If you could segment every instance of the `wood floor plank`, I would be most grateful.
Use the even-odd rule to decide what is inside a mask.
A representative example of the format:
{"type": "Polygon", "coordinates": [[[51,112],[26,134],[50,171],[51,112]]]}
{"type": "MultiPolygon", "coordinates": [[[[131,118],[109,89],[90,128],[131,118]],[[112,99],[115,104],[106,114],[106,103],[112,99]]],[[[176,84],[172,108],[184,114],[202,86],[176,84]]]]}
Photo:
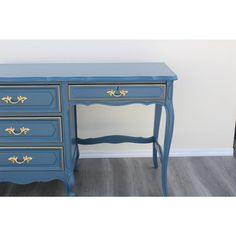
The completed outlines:
{"type": "MultiPolygon", "coordinates": [[[[81,159],[80,171],[76,173],[76,178],[75,191],[78,196],[162,196],[161,183],[161,167],[157,170],[153,168],[151,158],[105,158],[103,159],[81,159]]],[[[168,173],[169,193],[170,196],[236,196],[236,159],[232,157],[171,157],[169,163],[168,173]]],[[[11,183],[0,183],[0,196],[66,196],[66,188],[64,183],[57,180],[48,182],[42,183],[33,183],[25,185],[19,185],[11,183]]]]}

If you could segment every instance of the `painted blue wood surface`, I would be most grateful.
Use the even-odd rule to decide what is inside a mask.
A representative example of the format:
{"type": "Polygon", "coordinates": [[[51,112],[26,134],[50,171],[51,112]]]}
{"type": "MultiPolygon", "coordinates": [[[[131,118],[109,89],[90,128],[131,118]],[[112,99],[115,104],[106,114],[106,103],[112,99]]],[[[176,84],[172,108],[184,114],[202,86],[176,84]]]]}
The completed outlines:
{"type": "Polygon", "coordinates": [[[64,167],[63,153],[63,149],[61,148],[51,148],[49,147],[45,148],[39,147],[41,148],[35,148],[19,147],[15,148],[11,147],[1,147],[0,150],[0,171],[15,171],[17,176],[17,171],[21,172],[22,171],[63,171],[64,167]],[[14,156],[17,157],[19,162],[23,162],[23,157],[26,156],[31,157],[32,159],[29,163],[25,162],[21,164],[13,163],[7,159],[14,156]]]}
{"type": "Polygon", "coordinates": [[[120,135],[109,135],[111,136],[106,136],[95,138],[90,138],[84,139],[78,138],[77,141],[78,144],[87,145],[105,143],[109,143],[113,144],[129,142],[132,143],[150,143],[155,142],[155,137],[150,137],[146,138],[142,137],[135,137],[120,135]]]}
{"type": "Polygon", "coordinates": [[[79,169],[79,151],[78,144],[88,145],[107,142],[112,143],[132,142],[137,143],[153,143],[153,167],[158,168],[158,156],[160,157],[161,163],[163,195],[168,196],[167,174],[168,159],[174,124],[173,95],[173,82],[178,77],[163,63],[81,63],[79,64],[6,64],[0,65],[0,98],[11,96],[13,104],[8,103],[0,99],[0,181],[9,181],[21,184],[29,183],[35,181],[48,181],[56,178],[64,181],[67,186],[67,193],[70,197],[75,195],[73,189],[75,182],[74,171],[79,169]],[[116,135],[94,138],[82,139],[77,132],[76,121],[80,116],[76,117],[76,104],[88,105],[95,104],[102,104],[114,106],[118,106],[137,103],[147,105],[152,104],[156,105],[155,111],[153,136],[147,138],[116,135]],[[164,146],[160,145],[158,141],[162,107],[166,110],[166,126],[164,146]],[[4,128],[9,126],[15,127],[16,133],[23,127],[30,127],[31,132],[24,136],[12,136],[7,134],[4,128]],[[17,156],[20,163],[25,155],[32,156],[33,160],[28,163],[18,164],[12,163],[7,159],[11,156],[17,156]],[[23,103],[16,103],[18,96],[26,96],[27,100],[23,103]],[[108,90],[115,90],[115,97],[107,94],[108,90]],[[127,94],[123,97],[119,96],[122,90],[128,90],[127,94]],[[58,120],[62,119],[61,128],[58,120]]]}
{"type": "Polygon", "coordinates": [[[162,161],[162,186],[163,194],[164,196],[168,196],[167,177],[167,171],[169,156],[170,147],[171,143],[174,125],[174,116],[173,101],[172,103],[173,97],[173,82],[167,82],[167,96],[165,108],[166,112],[166,120],[165,135],[163,152],[162,161]]]}
{"type": "Polygon", "coordinates": [[[25,117],[0,117],[0,143],[8,144],[6,143],[33,143],[44,142],[50,145],[53,143],[62,143],[62,136],[61,119],[58,117],[31,117],[33,118],[25,117]],[[11,127],[15,129],[15,134],[7,132],[5,128],[11,128],[11,127]],[[21,133],[21,129],[22,127],[30,129],[25,133],[21,133]]]}
{"type": "Polygon", "coordinates": [[[155,140],[153,142],[153,162],[154,168],[158,168],[158,156],[157,158],[158,149],[156,147],[156,143],[158,143],[159,132],[161,117],[162,110],[162,106],[159,104],[155,104],[155,109],[154,120],[154,124],[153,135],[155,138],[155,140]]]}
{"type": "Polygon", "coordinates": [[[64,143],[65,157],[66,155],[65,162],[65,181],[67,188],[67,192],[68,196],[75,196],[73,189],[75,181],[74,172],[77,155],[76,157],[74,153],[76,152],[76,151],[78,147],[76,137],[76,114],[75,105],[69,103],[69,91],[68,84],[64,81],[61,85],[62,107],[63,132],[64,136],[64,143]]]}
{"type": "Polygon", "coordinates": [[[136,82],[140,81],[144,82],[146,79],[152,81],[157,82],[157,80],[176,80],[177,78],[176,74],[164,63],[158,63],[155,62],[151,63],[69,63],[25,64],[0,64],[0,81],[4,81],[6,82],[10,81],[14,78],[23,78],[24,80],[31,77],[37,80],[52,81],[78,81],[92,82],[92,83],[100,81],[106,82],[110,81],[119,82],[126,82],[127,79],[133,80],[136,82]],[[7,77],[9,80],[7,81],[7,77]]]}
{"type": "Polygon", "coordinates": [[[19,171],[21,172],[15,171],[1,171],[0,177],[0,181],[3,182],[12,182],[18,184],[28,184],[34,182],[42,182],[49,181],[57,179],[62,181],[66,183],[67,182],[65,174],[65,172],[61,171],[19,171]]]}
{"type": "MultiPolygon", "coordinates": [[[[5,113],[9,114],[17,112],[60,112],[59,87],[55,85],[49,86],[37,86],[32,85],[22,86],[15,86],[13,83],[13,86],[0,86],[0,113],[5,113]],[[3,100],[3,98],[8,96],[12,97],[12,102],[17,104],[12,104],[3,100]],[[18,101],[18,96],[22,96],[27,98],[23,103],[18,101]]],[[[1,83],[1,77],[0,80],[1,83]]]]}
{"type": "Polygon", "coordinates": [[[102,85],[98,86],[94,85],[93,86],[89,85],[70,85],[69,90],[70,101],[71,100],[87,100],[85,101],[92,100],[116,100],[114,101],[123,100],[131,100],[129,99],[136,100],[165,100],[165,95],[166,91],[165,84],[141,85],[134,85],[126,84],[124,85],[102,85]],[[112,90],[115,91],[115,96],[109,96],[108,92],[112,90]],[[121,91],[125,91],[128,93],[124,96],[121,96],[121,91]]]}

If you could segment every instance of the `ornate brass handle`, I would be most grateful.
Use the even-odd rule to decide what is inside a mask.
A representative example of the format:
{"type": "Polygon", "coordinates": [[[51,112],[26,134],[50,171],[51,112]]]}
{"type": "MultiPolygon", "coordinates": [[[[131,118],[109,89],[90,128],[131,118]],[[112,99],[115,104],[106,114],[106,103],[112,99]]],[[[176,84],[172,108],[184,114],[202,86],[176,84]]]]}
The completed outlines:
{"type": "Polygon", "coordinates": [[[29,98],[22,96],[17,96],[17,100],[15,101],[13,101],[11,96],[5,96],[7,97],[2,97],[2,99],[1,100],[8,104],[8,103],[12,104],[25,103],[23,102],[29,98]]]}
{"type": "Polygon", "coordinates": [[[26,162],[26,163],[30,163],[28,162],[32,161],[33,158],[29,156],[23,156],[23,157],[22,161],[18,161],[18,157],[16,156],[11,156],[13,157],[9,157],[8,160],[14,164],[15,163],[20,165],[26,162]]]}
{"type": "Polygon", "coordinates": [[[10,134],[14,134],[12,135],[18,136],[24,134],[28,134],[26,133],[30,131],[30,129],[28,128],[22,127],[20,128],[20,132],[16,133],[18,132],[15,132],[15,128],[12,127],[8,128],[7,128],[4,130],[10,134]]]}
{"type": "Polygon", "coordinates": [[[107,93],[109,96],[120,97],[125,96],[129,93],[128,92],[127,90],[120,90],[118,95],[117,93],[116,95],[116,91],[112,89],[110,90],[108,90],[107,93]]]}

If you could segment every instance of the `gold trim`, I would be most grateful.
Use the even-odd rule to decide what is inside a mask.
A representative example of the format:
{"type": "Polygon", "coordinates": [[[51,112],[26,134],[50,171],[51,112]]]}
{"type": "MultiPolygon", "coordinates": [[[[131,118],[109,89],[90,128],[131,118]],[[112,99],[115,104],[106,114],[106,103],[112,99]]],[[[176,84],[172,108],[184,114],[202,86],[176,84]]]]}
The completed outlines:
{"type": "Polygon", "coordinates": [[[60,89],[61,85],[59,85],[61,84],[57,85],[58,91],[58,100],[59,112],[61,113],[62,112],[61,99],[61,93],[60,89]]]}
{"type": "Polygon", "coordinates": [[[165,101],[165,98],[101,98],[97,99],[97,98],[95,99],[91,98],[87,98],[85,99],[81,98],[79,99],[71,99],[70,101],[74,102],[79,101],[133,101],[131,100],[138,101],[165,101]]]}
{"type": "Polygon", "coordinates": [[[52,114],[52,116],[58,115],[57,116],[61,115],[61,112],[50,112],[34,111],[36,112],[32,111],[28,112],[29,111],[22,111],[24,112],[20,111],[19,112],[17,111],[18,112],[4,111],[0,111],[0,117],[3,113],[3,115],[6,114],[11,114],[13,118],[15,114],[16,118],[18,116],[20,116],[18,115],[19,113],[22,118],[23,116],[20,114],[25,113],[28,115],[24,116],[25,117],[30,117],[34,115],[37,116],[38,114],[42,114],[42,113],[46,115],[48,115],[52,114]]]}
{"type": "Polygon", "coordinates": [[[43,120],[43,119],[47,120],[45,119],[59,120],[59,126],[60,142],[63,143],[63,139],[62,126],[62,117],[59,116],[57,117],[50,116],[46,117],[48,116],[40,117],[42,116],[28,117],[24,117],[20,116],[21,117],[6,116],[2,117],[4,116],[0,117],[0,120],[3,119],[1,120],[6,119],[10,119],[15,120],[13,119],[26,120],[32,120],[39,119],[43,120]]]}
{"type": "Polygon", "coordinates": [[[24,162],[29,163],[31,161],[32,161],[33,158],[29,156],[23,156],[23,160],[22,161],[18,161],[18,157],[16,156],[11,156],[13,157],[9,157],[8,160],[14,164],[15,164],[15,163],[20,165],[24,163],[24,162]]]}
{"type": "Polygon", "coordinates": [[[63,149],[63,147],[59,146],[18,146],[20,147],[16,146],[1,146],[0,149],[2,149],[7,148],[5,149],[11,148],[16,149],[21,148],[36,149],[36,148],[41,149],[41,148],[44,149],[49,149],[47,148],[52,149],[59,149],[57,148],[63,149]]]}
{"type": "Polygon", "coordinates": [[[72,101],[80,101],[78,100],[85,101],[95,101],[118,100],[124,100],[122,101],[129,100],[142,100],[146,101],[151,100],[165,100],[166,98],[166,85],[165,83],[153,84],[125,84],[119,83],[121,84],[116,83],[118,84],[97,84],[99,85],[91,84],[92,85],[88,84],[73,84],[69,85],[69,100],[72,101]],[[71,96],[71,87],[89,87],[92,86],[105,86],[103,87],[118,86],[128,87],[137,86],[147,86],[164,87],[164,94],[162,98],[127,98],[129,97],[123,98],[86,98],[82,98],[72,99],[71,96]]]}
{"type": "Polygon", "coordinates": [[[62,161],[61,162],[61,167],[63,171],[65,170],[64,161],[64,148],[59,146],[58,147],[54,146],[38,146],[40,147],[34,146],[22,146],[18,147],[14,146],[15,147],[9,146],[2,146],[1,148],[0,146],[0,150],[3,149],[60,149],[61,151],[61,157],[60,157],[62,161]]]}
{"type": "MultiPolygon", "coordinates": [[[[41,88],[39,87],[43,88],[47,87],[48,88],[57,88],[58,92],[58,109],[60,114],[62,111],[60,99],[61,94],[60,93],[60,84],[53,85],[43,84],[38,84],[36,85],[0,85],[0,89],[3,88],[13,88],[11,87],[20,88],[41,88]]],[[[13,112],[16,113],[20,113],[18,112],[13,112]]],[[[0,113],[2,113],[1,111],[0,113]]]]}
{"type": "Polygon", "coordinates": [[[136,86],[144,86],[142,85],[149,86],[149,85],[153,86],[166,85],[166,83],[113,83],[111,84],[67,84],[70,86],[120,86],[124,85],[131,86],[135,85],[136,86]]]}
{"type": "Polygon", "coordinates": [[[60,129],[60,140],[62,144],[64,139],[63,135],[63,131],[62,126],[63,126],[62,121],[62,117],[58,117],[60,121],[59,123],[60,129]]]}

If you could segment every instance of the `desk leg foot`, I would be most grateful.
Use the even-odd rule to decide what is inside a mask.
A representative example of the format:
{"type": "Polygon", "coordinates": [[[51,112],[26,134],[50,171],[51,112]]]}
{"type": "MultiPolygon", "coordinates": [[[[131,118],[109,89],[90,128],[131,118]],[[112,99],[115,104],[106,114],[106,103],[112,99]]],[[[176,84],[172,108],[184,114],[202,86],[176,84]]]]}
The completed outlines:
{"type": "Polygon", "coordinates": [[[73,190],[75,182],[75,178],[73,173],[69,175],[67,182],[67,195],[70,196],[76,196],[75,192],[73,190]]]}
{"type": "Polygon", "coordinates": [[[167,162],[163,160],[162,165],[162,186],[163,196],[168,196],[168,192],[167,179],[167,162]]]}
{"type": "Polygon", "coordinates": [[[174,113],[172,101],[168,100],[165,107],[166,113],[166,122],[165,133],[164,146],[162,164],[162,184],[163,194],[164,196],[168,196],[167,177],[167,171],[169,156],[170,147],[172,138],[174,123],[174,113]]]}

